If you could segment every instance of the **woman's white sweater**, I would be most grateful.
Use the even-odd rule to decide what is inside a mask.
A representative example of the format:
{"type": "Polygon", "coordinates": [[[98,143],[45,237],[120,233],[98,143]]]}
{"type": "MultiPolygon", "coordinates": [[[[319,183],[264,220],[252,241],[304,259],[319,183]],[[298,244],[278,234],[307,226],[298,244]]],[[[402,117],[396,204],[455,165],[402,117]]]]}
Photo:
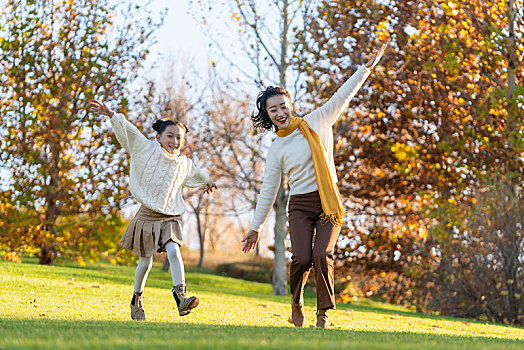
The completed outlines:
{"type": "Polygon", "coordinates": [[[178,153],[171,155],[164,150],[158,141],[148,139],[132,124],[126,119],[124,115],[115,113],[110,120],[115,132],[118,141],[129,153],[131,158],[130,163],[129,185],[131,193],[136,200],[146,207],[154,211],[168,215],[182,215],[185,211],[185,205],[181,192],[182,186],[195,187],[209,183],[208,173],[198,167],[187,157],[178,153]]]}
{"type": "MultiPolygon", "coordinates": [[[[287,174],[289,178],[290,195],[303,194],[318,190],[311,152],[308,142],[298,128],[287,137],[276,137],[269,149],[267,154],[263,184],[257,200],[257,204],[251,225],[252,230],[259,232],[269,213],[277,194],[281,179],[281,173],[287,174]]],[[[317,134],[325,146],[328,165],[334,183],[338,182],[333,156],[333,134],[332,127],[351,100],[370,74],[370,70],[364,66],[360,66],[357,70],[322,107],[305,116],[304,119],[317,134]]]]}

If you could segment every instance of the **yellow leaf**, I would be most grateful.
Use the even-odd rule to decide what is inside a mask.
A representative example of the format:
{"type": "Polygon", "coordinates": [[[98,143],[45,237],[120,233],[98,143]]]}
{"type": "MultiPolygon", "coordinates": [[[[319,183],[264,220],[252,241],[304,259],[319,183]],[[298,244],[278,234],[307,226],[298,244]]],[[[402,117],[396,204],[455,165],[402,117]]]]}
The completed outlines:
{"type": "Polygon", "coordinates": [[[400,151],[395,154],[398,160],[401,161],[405,160],[405,159],[407,155],[404,151],[400,151]]]}

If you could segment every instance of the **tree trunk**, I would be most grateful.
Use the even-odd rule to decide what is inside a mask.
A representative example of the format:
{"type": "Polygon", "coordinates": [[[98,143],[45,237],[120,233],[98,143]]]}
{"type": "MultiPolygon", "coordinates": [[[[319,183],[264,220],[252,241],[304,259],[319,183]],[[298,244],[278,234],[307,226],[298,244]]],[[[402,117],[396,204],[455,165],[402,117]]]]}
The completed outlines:
{"type": "MultiPolygon", "coordinates": [[[[508,70],[508,87],[506,92],[509,126],[514,133],[512,146],[514,147],[517,142],[516,138],[519,137],[517,131],[516,122],[518,110],[517,103],[514,99],[516,87],[516,74],[518,65],[517,48],[515,37],[515,29],[516,9],[515,0],[508,0],[508,35],[507,48],[508,70]]],[[[507,280],[515,280],[518,275],[519,264],[519,249],[520,245],[517,224],[512,227],[512,244],[508,244],[509,248],[508,261],[506,265],[508,270],[506,274],[507,280]]],[[[508,290],[507,302],[508,302],[510,321],[513,323],[518,323],[519,309],[518,295],[521,291],[515,290],[515,283],[507,284],[508,290]]],[[[512,181],[512,190],[517,199],[520,185],[517,176],[512,181]]],[[[518,162],[516,152],[513,152],[514,163],[518,162]]]]}
{"type": "Polygon", "coordinates": [[[282,6],[283,4],[282,11],[282,29],[280,41],[281,46],[280,49],[280,63],[278,67],[280,83],[282,87],[286,88],[287,82],[286,75],[287,69],[289,66],[289,61],[287,56],[288,40],[289,25],[288,14],[289,5],[288,0],[284,0],[282,6]]]}
{"type": "MultiPolygon", "coordinates": [[[[508,102],[515,97],[516,83],[516,74],[518,65],[517,48],[515,37],[515,27],[516,9],[515,0],[508,0],[508,37],[507,48],[508,70],[508,87],[506,96],[508,100],[508,102]]],[[[512,127],[515,125],[511,125],[512,127]]]]}
{"type": "Polygon", "coordinates": [[[199,237],[200,247],[200,255],[199,259],[198,268],[202,268],[203,267],[204,259],[204,251],[205,233],[201,225],[200,213],[197,211],[195,211],[195,215],[197,223],[197,229],[199,237]]]}
{"type": "MultiPolygon", "coordinates": [[[[507,11],[508,21],[507,55],[508,65],[507,64],[508,78],[508,83],[506,93],[506,107],[508,115],[508,119],[507,124],[510,137],[509,143],[512,148],[511,153],[513,154],[512,159],[513,161],[511,165],[510,171],[517,171],[519,162],[517,154],[516,148],[520,138],[517,125],[517,117],[518,111],[517,102],[515,98],[516,82],[516,74],[518,66],[517,47],[515,37],[515,29],[516,9],[515,0],[510,0],[507,3],[508,7],[507,11]]],[[[519,182],[517,177],[513,178],[514,190],[514,194],[518,194],[519,182]]]]}
{"type": "MultiPolygon", "coordinates": [[[[286,250],[285,241],[288,232],[286,223],[287,223],[286,207],[288,199],[289,190],[287,177],[282,173],[282,179],[274,205],[275,213],[274,246],[274,257],[272,281],[273,285],[273,290],[275,295],[287,295],[287,267],[285,255],[286,250]]],[[[282,29],[280,39],[280,64],[278,65],[280,85],[286,89],[286,72],[289,65],[287,54],[289,24],[288,19],[288,11],[289,5],[288,0],[282,1],[282,29]]]]}
{"type": "Polygon", "coordinates": [[[164,263],[162,269],[162,271],[169,271],[170,267],[169,259],[167,257],[167,253],[166,255],[166,259],[165,257],[164,263]]]}
{"type": "Polygon", "coordinates": [[[40,257],[39,264],[44,265],[53,265],[54,261],[56,257],[56,252],[53,246],[42,243],[40,249],[40,257]]]}
{"type": "MultiPolygon", "coordinates": [[[[45,233],[49,232],[52,237],[55,237],[56,235],[55,223],[58,216],[58,209],[56,203],[56,197],[57,199],[56,190],[53,189],[58,188],[56,177],[51,176],[50,185],[51,190],[46,194],[46,199],[47,205],[45,217],[44,232],[41,238],[42,240],[40,246],[39,264],[44,265],[53,265],[54,261],[56,257],[57,253],[53,244],[48,244],[49,240],[46,238],[45,233]]],[[[51,168],[56,170],[56,167],[51,168]]],[[[52,242],[56,241],[53,238],[52,242]]]]}
{"type": "Polygon", "coordinates": [[[287,224],[286,208],[288,197],[288,185],[286,176],[282,175],[282,179],[274,205],[275,213],[275,226],[274,231],[275,235],[274,254],[275,254],[274,258],[272,280],[274,294],[283,296],[287,294],[287,267],[285,255],[286,248],[285,244],[285,240],[288,232],[286,222],[287,224]]]}

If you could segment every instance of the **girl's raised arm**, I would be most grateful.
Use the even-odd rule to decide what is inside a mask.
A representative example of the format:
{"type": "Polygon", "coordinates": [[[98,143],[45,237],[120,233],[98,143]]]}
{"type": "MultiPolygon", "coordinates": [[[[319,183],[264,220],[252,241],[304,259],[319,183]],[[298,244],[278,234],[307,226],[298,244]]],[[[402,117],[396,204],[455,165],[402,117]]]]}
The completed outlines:
{"type": "Polygon", "coordinates": [[[110,121],[115,131],[117,139],[122,146],[131,154],[135,153],[148,145],[150,141],[132,124],[127,120],[123,114],[116,113],[112,110],[104,103],[97,100],[90,101],[92,110],[96,113],[110,117],[110,121]]]}
{"type": "Polygon", "coordinates": [[[338,90],[324,105],[311,113],[308,117],[308,119],[319,119],[332,126],[338,119],[344,110],[363,84],[372,70],[380,60],[384,53],[387,44],[383,44],[380,50],[377,50],[369,62],[365,65],[359,66],[357,70],[338,90]]]}

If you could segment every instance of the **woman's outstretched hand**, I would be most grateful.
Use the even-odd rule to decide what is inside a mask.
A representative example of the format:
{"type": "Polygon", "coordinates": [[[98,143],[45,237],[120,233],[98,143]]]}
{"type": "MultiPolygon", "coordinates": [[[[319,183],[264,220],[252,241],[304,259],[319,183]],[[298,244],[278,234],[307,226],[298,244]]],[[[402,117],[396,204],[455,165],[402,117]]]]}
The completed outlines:
{"type": "Polygon", "coordinates": [[[258,241],[259,237],[259,233],[255,231],[251,230],[250,230],[242,240],[243,244],[242,251],[245,253],[247,253],[255,247],[258,241]]]}
{"type": "Polygon", "coordinates": [[[106,104],[95,99],[94,99],[90,101],[91,107],[91,108],[95,113],[108,116],[108,117],[112,117],[114,113],[106,104]]]}
{"type": "Polygon", "coordinates": [[[378,63],[381,59],[384,54],[386,48],[388,44],[386,43],[387,44],[383,44],[379,50],[375,51],[375,53],[374,55],[369,62],[367,62],[365,66],[370,69],[373,69],[378,63]]]}
{"type": "Polygon", "coordinates": [[[206,187],[204,191],[205,193],[209,193],[213,192],[214,189],[218,189],[217,188],[216,184],[212,181],[209,181],[206,185],[206,187]]]}

